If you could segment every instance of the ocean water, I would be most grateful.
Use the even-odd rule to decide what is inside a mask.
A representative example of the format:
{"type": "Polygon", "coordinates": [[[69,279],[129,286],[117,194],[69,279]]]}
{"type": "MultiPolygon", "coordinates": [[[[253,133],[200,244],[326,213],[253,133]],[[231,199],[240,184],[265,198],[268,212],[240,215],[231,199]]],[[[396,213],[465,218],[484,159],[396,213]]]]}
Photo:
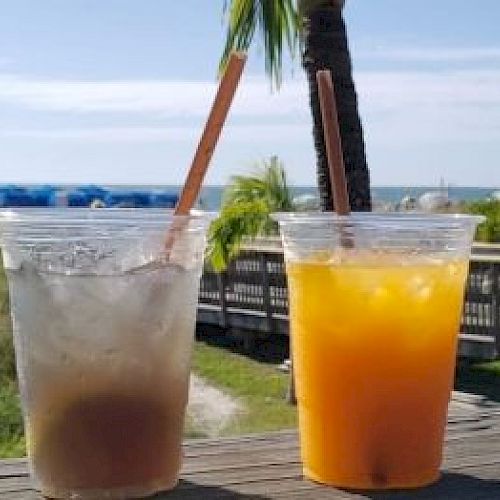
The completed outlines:
{"type": "MultiPolygon", "coordinates": [[[[374,202],[396,204],[405,196],[411,196],[417,198],[423,194],[430,191],[439,191],[438,187],[423,186],[413,187],[381,186],[372,186],[372,197],[374,202]]],[[[497,189],[493,188],[477,187],[451,187],[446,188],[450,201],[470,201],[488,198],[497,189]]],[[[209,210],[217,210],[220,206],[223,190],[223,186],[208,186],[203,188],[199,198],[199,203],[202,208],[209,210]]],[[[318,192],[316,187],[308,186],[296,186],[292,188],[294,196],[309,194],[317,196],[318,192]]]]}
{"type": "MultiPolygon", "coordinates": [[[[418,186],[410,187],[388,186],[372,186],[372,196],[375,203],[383,203],[396,204],[405,196],[411,196],[417,198],[423,194],[430,191],[437,191],[441,188],[434,186],[418,186]]],[[[448,186],[446,191],[451,201],[470,201],[484,199],[490,196],[493,192],[498,191],[500,187],[478,187],[448,186]]],[[[203,187],[198,200],[198,207],[207,210],[215,211],[219,209],[220,207],[224,186],[207,186],[203,187]]],[[[174,194],[179,194],[181,187],[176,185],[102,185],[103,188],[108,188],[112,190],[122,190],[127,191],[140,190],[149,191],[158,190],[170,192],[174,194]]],[[[293,186],[291,188],[294,196],[309,194],[317,197],[317,188],[313,186],[293,186]]],[[[54,186],[69,190],[78,186],[70,185],[58,186],[54,186]]],[[[29,188],[40,187],[33,185],[25,185],[29,188]]],[[[3,186],[0,183],[0,190],[3,186]]]]}

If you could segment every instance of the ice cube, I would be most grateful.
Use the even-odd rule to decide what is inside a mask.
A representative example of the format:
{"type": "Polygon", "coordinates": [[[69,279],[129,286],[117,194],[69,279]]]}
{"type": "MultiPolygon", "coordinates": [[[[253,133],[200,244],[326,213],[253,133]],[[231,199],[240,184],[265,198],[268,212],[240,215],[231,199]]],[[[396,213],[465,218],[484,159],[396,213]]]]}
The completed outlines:
{"type": "Polygon", "coordinates": [[[408,290],[411,295],[411,297],[420,301],[427,301],[431,297],[433,286],[432,280],[428,277],[427,279],[420,275],[413,275],[408,281],[408,290]]]}

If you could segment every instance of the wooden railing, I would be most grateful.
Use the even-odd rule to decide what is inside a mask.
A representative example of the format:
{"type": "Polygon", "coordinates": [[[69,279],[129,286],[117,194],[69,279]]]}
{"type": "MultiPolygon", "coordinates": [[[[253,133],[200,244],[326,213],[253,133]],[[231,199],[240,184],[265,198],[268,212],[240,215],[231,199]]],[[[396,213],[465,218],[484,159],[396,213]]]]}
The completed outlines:
{"type": "MultiPolygon", "coordinates": [[[[257,247],[247,247],[237,258],[232,261],[224,273],[218,274],[205,267],[201,282],[198,313],[198,322],[229,328],[265,333],[288,334],[288,295],[283,254],[281,248],[277,245],[268,242],[257,247]]],[[[489,255],[482,251],[474,252],[470,267],[461,326],[462,353],[479,352],[479,357],[490,357],[500,354],[500,256],[489,255]]]]}
{"type": "Polygon", "coordinates": [[[199,300],[198,321],[217,325],[226,328],[230,327],[253,330],[260,332],[288,334],[288,295],[283,255],[282,251],[250,250],[243,250],[237,258],[232,261],[225,272],[218,274],[205,267],[201,282],[199,300]]]}

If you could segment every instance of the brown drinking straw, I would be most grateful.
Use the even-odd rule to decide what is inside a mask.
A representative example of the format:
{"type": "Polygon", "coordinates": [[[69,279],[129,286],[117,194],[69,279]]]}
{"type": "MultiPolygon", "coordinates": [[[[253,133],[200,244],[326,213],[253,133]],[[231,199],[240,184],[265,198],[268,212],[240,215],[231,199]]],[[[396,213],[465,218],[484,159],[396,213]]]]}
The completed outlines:
{"type": "MultiPolygon", "coordinates": [[[[175,210],[173,215],[188,215],[199,194],[202,183],[220,135],[242,74],[247,57],[244,52],[233,52],[230,56],[228,64],[220,83],[217,93],[200,140],[175,210]]],[[[173,245],[175,237],[174,232],[179,229],[178,224],[173,224],[166,237],[165,246],[168,255],[173,245]]]]}
{"type": "Polygon", "coordinates": [[[241,52],[233,52],[230,57],[227,68],[223,76],[211,110],[193,160],[180,197],[175,210],[175,215],[188,215],[199,193],[201,185],[224,124],[246,61],[246,55],[241,52]]]}
{"type": "MultiPolygon", "coordinates": [[[[345,173],[339,126],[333,83],[330,71],[326,70],[321,70],[316,72],[316,78],[318,86],[323,127],[332,189],[334,197],[334,207],[337,215],[350,215],[350,210],[345,173]]],[[[292,362],[288,398],[290,402],[296,403],[294,371],[292,362]]],[[[341,224],[340,231],[340,243],[342,248],[348,248],[353,246],[352,242],[348,237],[344,229],[341,224]]]]}
{"type": "Polygon", "coordinates": [[[350,214],[350,209],[345,172],[345,168],[342,149],[337,110],[333,82],[330,70],[321,70],[316,73],[316,77],[318,86],[324,136],[327,154],[334,203],[334,207],[336,214],[341,216],[350,214]]]}

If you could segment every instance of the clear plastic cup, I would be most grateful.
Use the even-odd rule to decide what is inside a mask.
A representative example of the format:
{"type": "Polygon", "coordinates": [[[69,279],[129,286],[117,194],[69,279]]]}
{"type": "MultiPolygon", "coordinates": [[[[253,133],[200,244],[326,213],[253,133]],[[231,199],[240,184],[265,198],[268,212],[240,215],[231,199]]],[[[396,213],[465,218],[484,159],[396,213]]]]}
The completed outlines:
{"type": "Polygon", "coordinates": [[[31,468],[36,484],[44,495],[57,498],[120,498],[144,496],[176,486],[181,460],[181,445],[200,277],[209,215],[174,216],[163,210],[110,209],[64,209],[17,209],[0,211],[0,239],[9,285],[17,367],[31,468]],[[174,243],[167,260],[165,250],[165,239],[170,226],[176,227],[174,243]]]}
{"type": "Polygon", "coordinates": [[[439,476],[448,404],[453,383],[457,341],[471,244],[476,226],[482,217],[443,215],[354,214],[344,218],[330,213],[277,214],[284,246],[289,290],[292,351],[298,405],[302,461],[305,475],[319,482],[347,488],[380,489],[417,487],[434,482],[439,476]]]}

